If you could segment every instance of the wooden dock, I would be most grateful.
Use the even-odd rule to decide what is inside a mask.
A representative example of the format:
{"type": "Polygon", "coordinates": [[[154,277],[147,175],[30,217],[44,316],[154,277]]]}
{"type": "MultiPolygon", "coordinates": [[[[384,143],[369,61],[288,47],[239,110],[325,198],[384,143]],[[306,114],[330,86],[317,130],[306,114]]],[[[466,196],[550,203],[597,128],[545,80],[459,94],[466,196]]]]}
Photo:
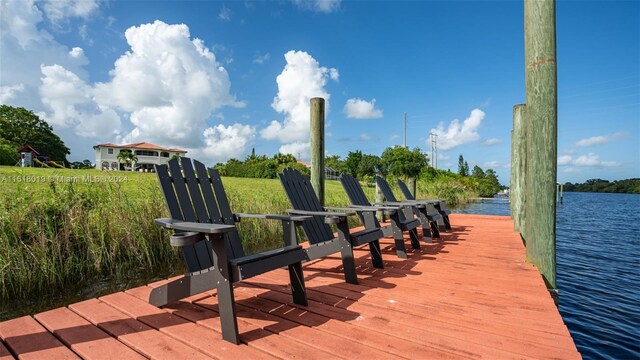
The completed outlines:
{"type": "Polygon", "coordinates": [[[153,284],[77,303],[61,308],[0,323],[0,360],[17,356],[24,359],[65,358],[112,359],[152,358],[157,359],[245,359],[282,358],[325,359],[329,358],[370,359],[406,358],[415,359],[485,358],[492,359],[577,359],[581,358],[565,325],[537,270],[524,262],[525,250],[508,217],[453,214],[451,218],[454,229],[430,244],[422,244],[422,249],[410,253],[408,259],[396,258],[392,239],[383,239],[384,271],[370,267],[367,247],[356,251],[360,285],[344,283],[338,256],[307,263],[304,268],[309,300],[309,307],[293,306],[287,285],[289,274],[283,269],[238,283],[235,291],[242,345],[236,346],[221,340],[215,292],[199,295],[161,309],[148,304],[146,300],[153,284]]]}

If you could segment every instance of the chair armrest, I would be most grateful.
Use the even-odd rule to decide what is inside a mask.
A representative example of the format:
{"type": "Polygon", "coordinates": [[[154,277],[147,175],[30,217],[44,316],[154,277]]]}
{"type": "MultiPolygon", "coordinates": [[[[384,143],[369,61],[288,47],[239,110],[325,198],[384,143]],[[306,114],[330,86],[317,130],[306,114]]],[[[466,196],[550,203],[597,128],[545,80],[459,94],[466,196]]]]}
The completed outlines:
{"type": "Polygon", "coordinates": [[[345,212],[339,212],[317,211],[311,211],[292,209],[287,209],[286,211],[291,214],[295,214],[315,216],[324,216],[343,217],[347,218],[345,217],[351,216],[357,214],[353,211],[345,212]]]}
{"type": "Polygon", "coordinates": [[[155,219],[155,223],[167,229],[179,230],[184,231],[198,232],[210,234],[216,234],[225,233],[234,230],[236,227],[233,225],[228,225],[205,223],[185,222],[185,221],[167,218],[158,218],[160,219],[155,219]]]}
{"type": "Polygon", "coordinates": [[[343,212],[337,212],[315,211],[311,211],[292,209],[287,209],[287,212],[291,214],[307,215],[316,216],[321,216],[325,217],[325,223],[337,223],[341,222],[346,221],[347,217],[356,214],[355,212],[351,212],[347,213],[343,212]]]}
{"type": "Polygon", "coordinates": [[[269,219],[278,220],[298,222],[303,222],[311,218],[311,216],[293,216],[281,214],[260,214],[238,213],[233,213],[236,218],[236,222],[239,222],[241,218],[269,219]]]}
{"type": "Polygon", "coordinates": [[[392,215],[396,213],[398,209],[398,207],[385,206],[372,206],[354,205],[350,205],[349,208],[354,209],[357,211],[383,211],[385,215],[392,215]]]}

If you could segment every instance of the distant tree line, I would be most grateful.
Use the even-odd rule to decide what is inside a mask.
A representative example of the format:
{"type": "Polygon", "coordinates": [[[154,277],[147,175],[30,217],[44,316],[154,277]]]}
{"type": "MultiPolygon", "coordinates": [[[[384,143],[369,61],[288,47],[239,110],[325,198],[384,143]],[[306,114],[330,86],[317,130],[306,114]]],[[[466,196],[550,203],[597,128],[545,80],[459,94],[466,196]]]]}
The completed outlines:
{"type": "MultiPolygon", "coordinates": [[[[411,149],[401,146],[394,146],[384,150],[381,155],[365,154],[361,150],[350,151],[344,159],[337,155],[325,157],[325,167],[333,169],[338,173],[346,173],[368,183],[372,183],[376,175],[387,176],[409,180],[419,179],[429,183],[441,179],[454,179],[467,188],[476,190],[481,197],[490,197],[496,194],[504,187],[500,185],[497,175],[493,169],[484,170],[476,165],[470,173],[468,165],[461,155],[461,166],[457,174],[447,170],[437,170],[430,166],[428,157],[418,148],[411,149]]],[[[277,178],[277,174],[289,166],[309,175],[309,169],[292,155],[288,154],[277,154],[271,157],[264,155],[256,155],[253,149],[252,153],[243,160],[231,159],[224,163],[219,163],[214,166],[224,176],[258,178],[277,178]]]]}
{"type": "Polygon", "coordinates": [[[640,178],[632,178],[623,180],[611,181],[600,179],[590,179],[583,183],[576,183],[566,182],[564,185],[564,191],[569,192],[592,192],[615,193],[623,193],[640,194],[640,178]]]}

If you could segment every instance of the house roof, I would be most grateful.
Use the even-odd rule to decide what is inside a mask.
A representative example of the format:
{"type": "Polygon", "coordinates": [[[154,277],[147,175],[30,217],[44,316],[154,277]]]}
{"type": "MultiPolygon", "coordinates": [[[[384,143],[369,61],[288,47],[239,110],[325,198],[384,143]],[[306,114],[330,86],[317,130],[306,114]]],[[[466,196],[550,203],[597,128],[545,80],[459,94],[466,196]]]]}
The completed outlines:
{"type": "Polygon", "coordinates": [[[163,147],[153,144],[145,142],[138,142],[140,143],[125,144],[121,145],[111,144],[113,143],[99,144],[94,146],[94,150],[100,147],[111,148],[129,148],[147,150],[172,151],[175,152],[187,153],[187,151],[182,149],[176,148],[167,148],[163,147]]]}
{"type": "Polygon", "coordinates": [[[39,152],[32,148],[30,145],[27,144],[21,147],[21,148],[17,150],[18,153],[27,152],[32,152],[36,154],[37,155],[39,155],[39,152]],[[24,151],[27,150],[29,151],[24,151]]]}

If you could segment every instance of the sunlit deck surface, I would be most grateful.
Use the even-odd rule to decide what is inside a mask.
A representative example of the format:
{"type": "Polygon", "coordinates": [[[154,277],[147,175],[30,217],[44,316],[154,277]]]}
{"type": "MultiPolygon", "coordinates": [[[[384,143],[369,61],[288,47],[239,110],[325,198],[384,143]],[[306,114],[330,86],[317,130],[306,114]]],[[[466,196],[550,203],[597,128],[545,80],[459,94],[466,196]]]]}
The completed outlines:
{"type": "Polygon", "coordinates": [[[235,294],[242,345],[236,346],[222,340],[215,292],[199,295],[161,309],[147,303],[149,292],[157,283],[77,303],[61,308],[0,323],[0,359],[9,359],[16,355],[26,359],[65,358],[116,359],[139,358],[193,359],[204,358],[231,359],[292,358],[315,359],[337,358],[360,359],[385,359],[394,358],[427,359],[474,358],[501,359],[581,358],[573,341],[537,270],[524,262],[525,250],[508,217],[453,214],[450,218],[454,228],[431,244],[422,244],[422,249],[412,251],[407,259],[396,258],[392,239],[383,239],[384,271],[370,267],[368,247],[356,250],[360,285],[344,283],[338,256],[307,263],[304,268],[309,301],[309,307],[293,306],[287,284],[289,274],[283,269],[237,283],[235,294]]]}

